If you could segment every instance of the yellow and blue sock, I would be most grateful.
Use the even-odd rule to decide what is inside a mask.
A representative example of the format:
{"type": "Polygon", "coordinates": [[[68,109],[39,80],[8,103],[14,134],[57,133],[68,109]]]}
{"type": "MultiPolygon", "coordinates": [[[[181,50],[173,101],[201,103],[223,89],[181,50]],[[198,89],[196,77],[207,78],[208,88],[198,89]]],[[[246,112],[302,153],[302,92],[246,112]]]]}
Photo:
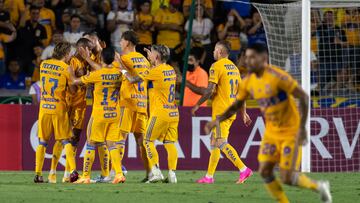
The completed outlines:
{"type": "Polygon", "coordinates": [[[149,164],[150,168],[157,167],[159,167],[159,158],[158,153],[156,149],[155,145],[153,141],[148,141],[144,140],[144,143],[147,155],[149,162],[149,164]]]}
{"type": "Polygon", "coordinates": [[[302,173],[293,173],[293,177],[292,184],[296,186],[298,186],[302,188],[306,188],[315,191],[317,190],[318,186],[317,182],[311,179],[304,174],[302,173]]]}
{"type": "Polygon", "coordinates": [[[83,178],[90,178],[92,166],[95,158],[95,146],[94,146],[87,144],[86,147],[86,151],[84,156],[83,171],[83,178]]]}
{"type": "Polygon", "coordinates": [[[206,176],[210,178],[212,178],[213,177],[217,167],[220,157],[220,149],[212,146],[210,154],[208,168],[206,176]]]}
{"type": "Polygon", "coordinates": [[[98,152],[101,168],[101,176],[104,177],[108,177],[109,175],[109,158],[110,154],[108,149],[105,143],[101,144],[102,145],[97,146],[98,152]]]}
{"type": "Polygon", "coordinates": [[[62,142],[65,149],[66,159],[67,163],[68,161],[69,167],[69,171],[72,172],[76,170],[76,164],[74,152],[74,147],[69,141],[65,140],[63,141],[62,142]]]}
{"type": "Polygon", "coordinates": [[[283,190],[282,186],[279,180],[278,180],[273,176],[271,176],[267,178],[264,178],[265,186],[266,188],[273,198],[277,200],[277,202],[282,203],[289,203],[289,201],[284,191],[283,190]]]}
{"type": "Polygon", "coordinates": [[[221,150],[226,156],[240,171],[244,171],[246,168],[245,164],[242,162],[237,152],[229,143],[225,142],[219,146],[221,150]]]}
{"type": "Polygon", "coordinates": [[[57,167],[59,160],[60,159],[63,148],[62,142],[60,141],[56,141],[53,147],[52,161],[51,162],[50,174],[55,174],[56,172],[57,167]]]}
{"type": "Polygon", "coordinates": [[[116,146],[110,146],[109,148],[111,159],[112,166],[114,170],[116,175],[120,175],[119,174],[123,175],[121,164],[121,158],[120,151],[119,147],[115,145],[116,146]]]}
{"type": "Polygon", "coordinates": [[[36,150],[36,156],[35,167],[35,171],[36,175],[42,176],[42,170],[44,162],[46,149],[48,145],[47,143],[43,141],[39,141],[39,144],[36,150]]]}

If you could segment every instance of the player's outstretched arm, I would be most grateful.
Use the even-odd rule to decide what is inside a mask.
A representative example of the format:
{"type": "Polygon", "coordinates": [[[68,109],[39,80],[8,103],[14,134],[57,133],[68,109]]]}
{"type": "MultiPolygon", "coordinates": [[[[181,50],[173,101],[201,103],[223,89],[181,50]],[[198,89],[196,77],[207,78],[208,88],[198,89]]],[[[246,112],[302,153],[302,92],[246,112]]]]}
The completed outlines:
{"type": "Polygon", "coordinates": [[[76,76],[72,67],[70,65],[68,68],[70,83],[70,90],[72,85],[73,86],[83,84],[83,83],[80,78],[76,77],[76,76]]]}
{"type": "Polygon", "coordinates": [[[122,73],[130,83],[134,84],[135,83],[141,82],[144,80],[138,75],[132,76],[127,70],[123,69],[121,71],[122,73]]]}
{"type": "Polygon", "coordinates": [[[304,91],[301,87],[297,87],[293,90],[292,94],[295,98],[299,99],[299,108],[301,116],[300,127],[298,138],[299,144],[307,144],[306,122],[308,118],[309,104],[309,97],[304,91]]]}
{"type": "Polygon", "coordinates": [[[190,90],[199,95],[204,95],[206,91],[207,88],[203,87],[201,87],[197,86],[189,81],[186,81],[186,85],[190,90]]]}
{"type": "Polygon", "coordinates": [[[201,104],[202,104],[210,98],[213,94],[215,90],[216,86],[216,84],[212,82],[210,82],[209,81],[208,86],[205,90],[202,96],[197,103],[192,109],[191,112],[193,116],[194,116],[196,112],[199,108],[201,104]]]}
{"type": "Polygon", "coordinates": [[[245,101],[243,100],[236,100],[226,111],[215,120],[212,121],[207,123],[205,127],[205,133],[208,134],[209,134],[212,129],[219,123],[229,118],[235,114],[236,114],[239,109],[243,108],[245,101]]]}

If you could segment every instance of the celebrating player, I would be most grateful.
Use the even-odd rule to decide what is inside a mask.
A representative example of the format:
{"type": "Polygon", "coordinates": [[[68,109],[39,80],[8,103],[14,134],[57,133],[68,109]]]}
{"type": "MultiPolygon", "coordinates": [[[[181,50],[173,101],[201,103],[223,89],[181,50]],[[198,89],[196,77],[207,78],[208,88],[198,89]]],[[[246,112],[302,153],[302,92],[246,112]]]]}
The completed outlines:
{"type": "MultiPolygon", "coordinates": [[[[150,170],[145,148],[143,144],[143,137],[144,137],[147,120],[147,101],[148,97],[147,92],[147,82],[141,81],[135,84],[131,84],[126,78],[122,83],[120,91],[120,110],[121,114],[120,123],[120,131],[122,135],[122,139],[119,143],[121,152],[121,158],[124,154],[126,140],[130,132],[134,133],[135,138],[140,150],[141,157],[143,161],[146,172],[146,176],[142,183],[147,181],[150,170]]],[[[149,61],[140,53],[136,52],[135,47],[138,43],[138,39],[136,33],[133,31],[127,31],[123,33],[120,42],[120,46],[122,51],[121,60],[122,65],[126,66],[126,69],[130,71],[130,75],[133,72],[137,74],[140,74],[147,71],[150,66],[149,61]]]]}
{"type": "Polygon", "coordinates": [[[53,55],[51,59],[43,61],[40,66],[41,93],[39,116],[39,126],[38,135],[40,143],[36,151],[36,161],[35,172],[36,174],[34,180],[35,183],[43,183],[42,170],[44,161],[46,148],[51,135],[54,134],[56,141],[60,141],[65,148],[67,162],[69,163],[69,168],[72,174],[71,175],[76,181],[77,177],[77,173],[75,170],[75,158],[73,155],[73,149],[70,142],[71,136],[71,125],[69,119],[65,97],[69,81],[68,65],[67,63],[70,59],[71,44],[64,42],[60,42],[55,46],[53,55]]]}
{"type": "Polygon", "coordinates": [[[104,143],[106,141],[108,147],[111,155],[111,160],[116,172],[116,176],[112,183],[119,183],[125,181],[121,168],[119,148],[115,144],[119,139],[119,131],[118,127],[119,117],[119,104],[118,106],[119,91],[121,80],[121,75],[120,70],[112,65],[115,57],[115,52],[113,48],[104,48],[101,54],[103,63],[101,69],[99,69],[79,78],[75,76],[73,70],[69,67],[70,76],[74,85],[86,84],[94,84],[94,98],[92,114],[88,124],[87,135],[88,139],[84,158],[83,173],[81,178],[74,183],[90,183],[91,170],[95,156],[95,149],[96,145],[104,143]]]}
{"type": "Polygon", "coordinates": [[[258,102],[266,120],[266,129],[261,144],[258,157],[260,164],[260,173],[265,183],[266,188],[270,193],[278,202],[285,203],[289,202],[282,188],[281,183],[274,177],[274,167],[278,162],[280,169],[280,177],[282,182],[288,185],[311,189],[316,192],[320,193],[322,201],[328,203],[332,202],[328,181],[315,181],[309,178],[304,174],[297,172],[298,166],[300,162],[300,150],[298,145],[306,143],[307,135],[305,126],[308,115],[308,96],[291,76],[282,70],[272,65],[267,64],[268,56],[267,49],[262,45],[256,44],[247,48],[245,55],[250,73],[240,85],[237,99],[226,112],[211,122],[207,123],[205,130],[208,131],[230,118],[243,106],[246,98],[250,96],[258,102]],[[299,107],[300,111],[297,109],[294,97],[299,99],[299,107]]]}
{"type": "MultiPolygon", "coordinates": [[[[225,41],[221,41],[216,44],[214,52],[214,58],[216,61],[212,66],[210,70],[209,84],[204,94],[193,108],[192,111],[193,116],[203,102],[207,100],[214,95],[212,103],[212,119],[216,119],[223,111],[235,101],[238,89],[238,86],[241,81],[239,70],[228,58],[230,50],[230,44],[225,41]]],[[[220,156],[220,150],[224,153],[229,160],[239,169],[240,173],[239,179],[236,183],[243,183],[246,179],[252,175],[251,169],[247,168],[238,155],[236,151],[227,141],[230,128],[237,115],[233,115],[223,122],[216,126],[215,130],[212,131],[211,138],[211,151],[207,174],[196,182],[208,184],[214,183],[214,175],[220,156]]],[[[251,121],[245,110],[245,104],[241,109],[243,120],[246,125],[250,125],[251,121]]]]}
{"type": "MultiPolygon", "coordinates": [[[[75,86],[76,92],[67,91],[67,103],[69,108],[69,116],[72,126],[72,131],[73,135],[71,141],[73,148],[75,158],[76,156],[76,149],[79,142],[84,120],[86,107],[86,86],[75,86]]],[[[87,63],[84,58],[83,59],[79,53],[80,47],[92,49],[93,45],[89,39],[82,38],[77,41],[76,46],[77,51],[74,56],[71,57],[70,62],[70,66],[74,71],[77,77],[80,77],[86,74],[89,68],[87,63]]],[[[56,170],[59,158],[60,158],[62,150],[62,146],[61,142],[57,141],[54,145],[52,160],[51,165],[51,169],[48,177],[49,183],[56,183],[56,170]]],[[[64,173],[63,182],[69,182],[70,180],[69,164],[67,160],[64,173]]]]}
{"type": "Polygon", "coordinates": [[[164,143],[164,146],[168,154],[168,163],[169,175],[166,182],[175,183],[177,182],[175,171],[177,166],[178,153],[175,144],[178,138],[178,129],[179,115],[177,106],[175,103],[175,86],[177,77],[174,68],[166,63],[169,58],[170,54],[169,48],[163,45],[152,45],[151,51],[146,49],[152,67],[138,76],[133,76],[127,71],[123,70],[124,74],[132,84],[142,81],[148,82],[150,103],[150,114],[146,129],[146,134],[143,141],[146,149],[146,153],[149,160],[151,171],[149,175],[148,183],[158,182],[164,179],[159,167],[159,158],[158,153],[155,147],[154,141],[158,140],[164,143]]]}

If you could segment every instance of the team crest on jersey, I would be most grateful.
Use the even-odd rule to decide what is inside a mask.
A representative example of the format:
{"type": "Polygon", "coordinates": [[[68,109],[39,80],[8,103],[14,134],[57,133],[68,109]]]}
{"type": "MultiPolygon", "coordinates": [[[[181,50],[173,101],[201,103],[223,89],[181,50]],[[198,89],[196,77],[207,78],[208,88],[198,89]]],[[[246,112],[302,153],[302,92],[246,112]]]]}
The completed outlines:
{"type": "Polygon", "coordinates": [[[210,69],[210,74],[211,76],[214,75],[215,71],[212,69],[211,71],[210,69]]]}

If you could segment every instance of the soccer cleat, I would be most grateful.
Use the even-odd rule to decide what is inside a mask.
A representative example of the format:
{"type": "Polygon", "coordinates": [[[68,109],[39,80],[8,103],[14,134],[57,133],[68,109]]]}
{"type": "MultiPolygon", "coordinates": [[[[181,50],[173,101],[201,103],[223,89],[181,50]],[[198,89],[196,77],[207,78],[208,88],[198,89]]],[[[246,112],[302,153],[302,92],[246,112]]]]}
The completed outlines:
{"type": "Polygon", "coordinates": [[[215,180],[216,179],[212,178],[204,176],[205,177],[203,177],[195,182],[198,182],[196,183],[205,184],[213,184],[215,180]]]}
{"type": "Polygon", "coordinates": [[[177,178],[175,172],[169,172],[167,180],[168,183],[177,183],[177,178]]]}
{"type": "Polygon", "coordinates": [[[110,176],[105,177],[100,175],[94,179],[91,180],[91,183],[107,183],[111,182],[111,180],[110,176]]]}
{"type": "Polygon", "coordinates": [[[91,182],[90,178],[88,177],[84,178],[86,177],[82,177],[80,178],[76,181],[72,183],[77,184],[90,184],[91,182]]]}
{"type": "Polygon", "coordinates": [[[239,178],[237,182],[235,183],[237,184],[241,184],[245,182],[249,177],[253,175],[253,173],[251,169],[247,168],[246,168],[244,172],[240,172],[239,178]]]}
{"type": "Polygon", "coordinates": [[[139,182],[143,183],[146,183],[149,179],[150,178],[146,177],[139,182]]]}
{"type": "Polygon", "coordinates": [[[118,174],[118,176],[117,174],[112,182],[113,184],[124,183],[125,183],[126,179],[124,175],[120,174],[118,174]]]}
{"type": "Polygon", "coordinates": [[[44,183],[43,177],[38,175],[35,175],[34,179],[34,183],[44,183]]]}
{"type": "Polygon", "coordinates": [[[70,183],[70,177],[63,177],[62,179],[62,183],[70,183]]]}
{"type": "Polygon", "coordinates": [[[77,171],[74,170],[70,175],[70,179],[69,177],[71,183],[75,182],[79,179],[79,175],[77,171]]]}
{"type": "Polygon", "coordinates": [[[54,183],[54,184],[58,181],[56,180],[57,178],[55,173],[54,173],[50,174],[49,173],[48,179],[48,183],[54,183]]]}
{"type": "Polygon", "coordinates": [[[155,183],[161,181],[163,181],[164,178],[160,170],[161,169],[155,168],[157,169],[153,169],[152,174],[153,175],[149,176],[148,181],[145,183],[155,183]]]}
{"type": "Polygon", "coordinates": [[[122,166],[122,171],[124,175],[125,176],[126,176],[128,172],[125,166],[123,164],[122,166]]]}
{"type": "Polygon", "coordinates": [[[324,203],[332,203],[332,197],[330,191],[330,185],[328,181],[319,181],[318,184],[318,190],[320,194],[321,200],[324,203]]]}

